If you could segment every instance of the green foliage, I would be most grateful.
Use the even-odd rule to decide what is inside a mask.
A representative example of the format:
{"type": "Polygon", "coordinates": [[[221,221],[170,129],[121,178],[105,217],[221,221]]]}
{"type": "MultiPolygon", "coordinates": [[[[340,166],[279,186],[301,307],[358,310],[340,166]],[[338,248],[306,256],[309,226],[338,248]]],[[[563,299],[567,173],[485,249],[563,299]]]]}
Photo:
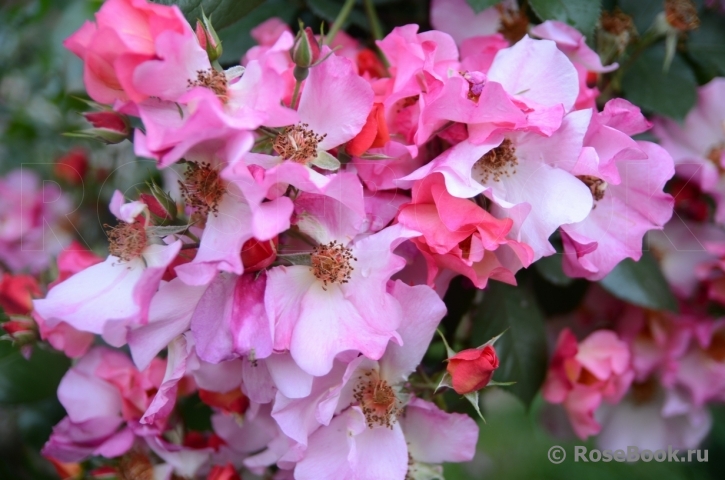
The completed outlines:
{"type": "Polygon", "coordinates": [[[500,366],[494,375],[494,380],[501,382],[517,382],[507,388],[528,406],[535,396],[544,380],[547,366],[547,349],[543,315],[535,301],[526,289],[491,281],[473,321],[472,341],[473,345],[481,345],[502,332],[507,331],[496,343],[496,350],[500,360],[500,366]]]}
{"type": "Polygon", "coordinates": [[[10,342],[0,342],[0,404],[18,404],[37,401],[55,396],[57,388],[62,377],[70,365],[70,360],[61,353],[48,351],[41,348],[34,348],[31,358],[27,360],[22,356],[19,349],[12,346],[10,342]]]}
{"type": "Polygon", "coordinates": [[[699,28],[693,31],[688,34],[687,50],[691,57],[700,65],[709,71],[710,76],[721,75],[725,75],[725,17],[721,15],[717,15],[710,11],[705,10],[701,14],[701,23],[699,28]]]}
{"type": "Polygon", "coordinates": [[[221,29],[233,24],[247,15],[264,2],[264,0],[155,0],[151,0],[155,3],[167,5],[177,5],[191,24],[195,26],[197,18],[201,18],[201,14],[202,10],[210,18],[215,29],[221,29]]]}
{"type": "Polygon", "coordinates": [[[575,27],[585,35],[590,36],[598,20],[601,9],[601,0],[530,0],[529,3],[536,15],[543,20],[559,20],[575,27]]]}
{"type": "Polygon", "coordinates": [[[610,274],[600,281],[601,285],[608,291],[617,297],[630,303],[651,309],[677,311],[677,304],[655,258],[649,252],[645,252],[638,263],[628,258],[619,263],[610,274]]]}
{"type": "Polygon", "coordinates": [[[562,265],[562,258],[561,254],[555,254],[550,256],[541,258],[534,265],[540,275],[553,284],[559,286],[568,286],[575,280],[564,273],[562,265]]]}
{"type": "Polygon", "coordinates": [[[486,9],[498,4],[502,0],[467,0],[467,2],[473,9],[477,13],[478,13],[486,9]]]}
{"type": "Polygon", "coordinates": [[[665,45],[661,43],[644,50],[624,73],[622,80],[622,88],[628,100],[649,112],[663,115],[676,119],[683,119],[689,111],[695,104],[697,97],[697,83],[694,74],[685,61],[679,54],[675,55],[669,70],[665,73],[663,69],[665,57],[665,45]]]}
{"type": "MultiPolygon", "coordinates": [[[[307,4],[309,8],[314,14],[328,22],[328,26],[327,30],[329,30],[329,23],[332,23],[335,19],[340,11],[343,3],[342,1],[328,0],[307,0],[307,4]]],[[[353,9],[350,14],[345,24],[343,24],[342,29],[348,28],[351,24],[366,30],[369,29],[368,21],[363,12],[359,10],[353,9]]]]}

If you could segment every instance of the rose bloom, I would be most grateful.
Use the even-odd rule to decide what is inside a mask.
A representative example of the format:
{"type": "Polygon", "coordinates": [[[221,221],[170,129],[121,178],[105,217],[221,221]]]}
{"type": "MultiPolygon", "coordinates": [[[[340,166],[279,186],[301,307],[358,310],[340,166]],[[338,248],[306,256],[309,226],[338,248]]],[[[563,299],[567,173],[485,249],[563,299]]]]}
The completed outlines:
{"type": "Polygon", "coordinates": [[[460,394],[467,394],[484,388],[490,381],[494,372],[499,366],[499,360],[493,347],[486,344],[483,348],[469,349],[459,352],[448,360],[447,370],[451,377],[453,389],[460,394]]]}

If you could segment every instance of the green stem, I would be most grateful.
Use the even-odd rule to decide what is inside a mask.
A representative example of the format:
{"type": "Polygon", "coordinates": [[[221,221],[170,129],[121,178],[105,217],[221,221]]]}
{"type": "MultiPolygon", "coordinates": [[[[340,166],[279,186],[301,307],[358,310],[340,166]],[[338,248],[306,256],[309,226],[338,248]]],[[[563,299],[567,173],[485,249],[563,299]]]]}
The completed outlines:
{"type": "Polygon", "coordinates": [[[302,81],[297,80],[296,81],[290,105],[290,108],[296,110],[297,106],[298,99],[300,92],[301,85],[302,81]]]}
{"type": "MultiPolygon", "coordinates": [[[[381,40],[384,36],[382,25],[376,11],[374,4],[372,0],[365,0],[364,4],[373,37],[376,40],[381,40]]],[[[388,70],[390,66],[390,63],[382,50],[376,45],[376,51],[389,76],[388,70]]]]}
{"type": "Polygon", "coordinates": [[[383,29],[372,0],[365,0],[364,4],[366,12],[372,33],[375,40],[379,40],[383,38],[383,29]]]}
{"type": "Polygon", "coordinates": [[[346,0],[343,6],[338,15],[331,26],[330,30],[325,38],[325,44],[330,45],[333,41],[337,33],[342,27],[342,25],[346,22],[348,17],[351,12],[355,2],[355,0],[346,0]]]}

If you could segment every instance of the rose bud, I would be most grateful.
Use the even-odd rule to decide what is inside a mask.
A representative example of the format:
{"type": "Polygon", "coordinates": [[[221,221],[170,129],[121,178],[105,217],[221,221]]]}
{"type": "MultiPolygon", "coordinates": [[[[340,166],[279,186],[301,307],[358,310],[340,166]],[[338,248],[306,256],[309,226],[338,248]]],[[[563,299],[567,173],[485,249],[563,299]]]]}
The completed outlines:
{"type": "Polygon", "coordinates": [[[319,59],[320,53],[320,47],[310,27],[305,27],[298,32],[291,54],[294,63],[298,67],[306,69],[312,66],[319,59]]]}
{"type": "Polygon", "coordinates": [[[202,10],[202,19],[197,19],[196,29],[195,32],[198,40],[201,47],[206,50],[210,62],[214,62],[220,58],[223,52],[222,47],[222,43],[211,23],[211,21],[202,10]]]}
{"type": "Polygon", "coordinates": [[[461,351],[448,359],[447,371],[451,377],[453,389],[458,393],[463,395],[469,393],[482,389],[490,382],[494,372],[499,366],[499,360],[494,349],[491,345],[485,345],[484,347],[476,349],[469,349],[461,351]]]}
{"type": "Polygon", "coordinates": [[[207,477],[207,480],[241,480],[241,478],[237,472],[234,468],[232,464],[228,464],[223,467],[217,465],[212,468],[207,477]]]}
{"type": "Polygon", "coordinates": [[[80,463],[71,462],[67,463],[63,462],[51,457],[46,457],[50,462],[54,468],[61,480],[75,480],[83,477],[83,469],[80,463]]]}
{"type": "Polygon", "coordinates": [[[117,144],[129,138],[131,131],[130,125],[126,116],[117,112],[109,110],[103,110],[100,111],[82,113],[86,120],[92,124],[94,128],[83,130],[70,135],[87,138],[94,138],[108,144],[117,144]]]}
{"type": "Polygon", "coordinates": [[[15,316],[10,320],[6,321],[0,325],[7,333],[7,335],[0,338],[12,340],[16,344],[20,346],[27,345],[37,340],[36,324],[32,319],[25,317],[15,316]]]}
{"type": "Polygon", "coordinates": [[[276,260],[277,252],[278,239],[276,236],[273,240],[261,241],[255,239],[251,239],[245,242],[242,248],[241,255],[245,272],[252,272],[264,269],[272,264],[276,260]]]}
{"type": "Polygon", "coordinates": [[[81,149],[74,149],[57,160],[53,169],[55,176],[69,184],[74,186],[81,185],[88,169],[88,159],[85,151],[81,149]]]}

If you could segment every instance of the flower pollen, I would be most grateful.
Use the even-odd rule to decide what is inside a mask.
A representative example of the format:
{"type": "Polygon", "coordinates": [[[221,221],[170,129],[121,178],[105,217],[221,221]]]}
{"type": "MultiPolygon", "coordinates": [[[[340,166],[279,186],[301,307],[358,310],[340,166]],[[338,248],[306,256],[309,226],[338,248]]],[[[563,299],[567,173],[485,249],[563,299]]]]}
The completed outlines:
{"type": "Polygon", "coordinates": [[[212,91],[225,103],[228,99],[228,94],[227,90],[228,82],[225,73],[215,70],[213,68],[205,71],[201,70],[197,70],[197,76],[195,80],[188,80],[188,84],[189,88],[198,86],[210,89],[212,91]]]}
{"type": "Polygon", "coordinates": [[[127,262],[133,259],[140,257],[148,242],[148,238],[143,224],[139,222],[129,223],[122,222],[115,226],[103,225],[108,229],[107,234],[109,242],[109,254],[127,262]]]}
{"type": "Polygon", "coordinates": [[[179,182],[182,194],[186,204],[194,209],[196,213],[205,216],[211,213],[217,214],[219,202],[225,190],[225,188],[219,176],[219,172],[207,162],[200,163],[189,163],[186,171],[184,175],[184,182],[179,182]]]}
{"type": "Polygon", "coordinates": [[[394,390],[385,380],[381,379],[377,370],[371,370],[358,377],[359,383],[353,392],[353,396],[360,406],[365,416],[368,428],[373,428],[376,426],[384,426],[391,429],[396,421],[396,417],[402,413],[402,409],[400,405],[394,390]]]}
{"type": "Polygon", "coordinates": [[[604,198],[605,192],[608,185],[605,181],[594,176],[588,175],[581,175],[576,177],[579,179],[589,188],[593,198],[596,202],[604,198]]]}
{"type": "Polygon", "coordinates": [[[508,177],[512,174],[516,174],[516,167],[518,164],[518,160],[515,154],[515,148],[509,139],[504,139],[501,145],[491,150],[484,155],[475,163],[473,168],[479,175],[479,182],[483,184],[488,182],[489,178],[491,178],[498,183],[504,175],[508,177]]]}
{"type": "Polygon", "coordinates": [[[327,244],[318,245],[311,254],[311,270],[316,277],[323,281],[323,288],[325,291],[328,284],[343,284],[348,282],[354,269],[350,261],[357,260],[352,254],[350,249],[333,240],[333,241],[327,244]]]}
{"type": "Polygon", "coordinates": [[[300,163],[305,164],[312,159],[316,157],[318,145],[326,136],[326,134],[320,135],[316,134],[313,130],[309,129],[309,125],[305,123],[300,123],[296,125],[287,127],[275,138],[273,148],[280,156],[287,160],[291,160],[300,163]]]}
{"type": "Polygon", "coordinates": [[[477,71],[467,72],[460,72],[462,76],[469,84],[469,90],[467,96],[467,98],[475,102],[478,102],[484,86],[485,86],[487,80],[486,75],[477,71]]]}
{"type": "Polygon", "coordinates": [[[692,0],[666,0],[664,8],[666,21],[674,28],[682,32],[693,30],[699,28],[700,22],[697,13],[697,8],[692,0]]]}

